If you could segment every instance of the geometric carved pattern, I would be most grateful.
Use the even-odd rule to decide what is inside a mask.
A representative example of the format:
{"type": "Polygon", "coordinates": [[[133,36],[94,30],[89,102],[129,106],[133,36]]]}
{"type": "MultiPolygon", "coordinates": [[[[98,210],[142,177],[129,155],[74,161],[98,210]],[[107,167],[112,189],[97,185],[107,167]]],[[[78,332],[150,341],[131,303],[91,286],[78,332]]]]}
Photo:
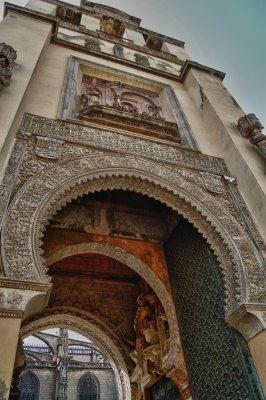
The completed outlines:
{"type": "Polygon", "coordinates": [[[188,222],[182,220],[166,244],[166,254],[168,261],[170,276],[172,282],[180,329],[190,378],[191,390],[193,399],[234,400],[247,400],[264,398],[253,367],[247,356],[248,349],[246,344],[239,342],[236,332],[224,322],[224,296],[222,279],[219,266],[215,257],[206,242],[188,222]]]}
{"type": "Polygon", "coordinates": [[[104,155],[79,157],[61,162],[41,171],[35,178],[28,181],[19,191],[10,206],[4,222],[2,249],[4,269],[7,276],[17,279],[44,281],[47,279],[40,255],[41,238],[43,230],[52,216],[69,201],[86,193],[107,189],[122,189],[132,190],[153,197],[174,209],[191,221],[209,242],[216,253],[224,272],[225,290],[228,312],[234,310],[243,302],[263,302],[266,298],[264,271],[258,260],[254,244],[243,228],[223,205],[220,199],[209,193],[171,169],[158,163],[136,157],[108,154],[104,155]]]}

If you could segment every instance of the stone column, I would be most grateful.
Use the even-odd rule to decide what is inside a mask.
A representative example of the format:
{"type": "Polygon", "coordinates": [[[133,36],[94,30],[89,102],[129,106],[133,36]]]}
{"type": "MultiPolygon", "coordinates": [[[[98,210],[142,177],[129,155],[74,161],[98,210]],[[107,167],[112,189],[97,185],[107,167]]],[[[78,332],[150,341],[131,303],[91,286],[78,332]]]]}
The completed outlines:
{"type": "Polygon", "coordinates": [[[0,398],[4,400],[8,399],[16,356],[20,330],[22,320],[30,315],[40,311],[47,303],[49,296],[51,285],[39,283],[18,281],[14,281],[4,278],[0,278],[0,357],[0,398]]]}
{"type": "Polygon", "coordinates": [[[266,304],[243,304],[242,306],[227,318],[227,322],[233,327],[240,332],[248,344],[257,372],[265,396],[266,398],[266,304]]]}
{"type": "Polygon", "coordinates": [[[18,341],[21,322],[23,312],[17,310],[13,310],[2,309],[0,312],[0,339],[1,343],[0,350],[0,398],[8,399],[9,392],[13,371],[18,341]]]}

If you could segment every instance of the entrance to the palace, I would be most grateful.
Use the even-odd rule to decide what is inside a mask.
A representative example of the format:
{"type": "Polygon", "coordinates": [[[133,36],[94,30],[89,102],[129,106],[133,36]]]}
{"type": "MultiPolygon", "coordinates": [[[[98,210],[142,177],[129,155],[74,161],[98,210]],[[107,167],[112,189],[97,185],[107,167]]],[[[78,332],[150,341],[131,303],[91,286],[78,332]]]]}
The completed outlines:
{"type": "Polygon", "coordinates": [[[171,400],[188,399],[192,393],[193,399],[212,399],[235,400],[263,399],[262,394],[247,346],[234,330],[225,323],[223,278],[220,266],[208,243],[187,220],[167,206],[147,196],[126,190],[106,190],[83,196],[73,201],[56,214],[47,227],[43,241],[43,256],[53,283],[53,287],[48,306],[42,314],[25,321],[22,331],[29,332],[53,318],[63,321],[63,325],[73,323],[81,331],[89,330],[101,349],[107,353],[113,363],[118,387],[118,399],[137,399],[144,395],[146,400],[167,399],[171,400]]]}

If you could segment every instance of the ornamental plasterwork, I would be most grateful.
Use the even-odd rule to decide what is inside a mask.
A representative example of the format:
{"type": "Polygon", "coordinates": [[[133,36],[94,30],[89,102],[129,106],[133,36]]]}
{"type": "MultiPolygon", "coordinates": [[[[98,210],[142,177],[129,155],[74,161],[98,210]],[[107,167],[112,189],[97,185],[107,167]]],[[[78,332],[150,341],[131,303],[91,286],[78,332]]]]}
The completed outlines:
{"type": "Polygon", "coordinates": [[[72,143],[76,143],[94,148],[110,151],[119,152],[143,157],[160,162],[196,170],[204,171],[220,175],[230,175],[227,167],[222,159],[202,154],[198,152],[182,147],[142,138],[119,133],[114,130],[105,130],[83,125],[79,125],[61,120],[53,120],[28,114],[25,114],[20,130],[25,136],[32,135],[44,136],[72,143]]]}
{"type": "MultiPolygon", "coordinates": [[[[256,254],[255,246],[241,226],[222,204],[221,199],[210,194],[169,168],[153,161],[122,155],[126,148],[118,146],[123,142],[117,141],[115,150],[120,150],[122,154],[112,155],[81,157],[58,163],[42,170],[37,176],[26,183],[20,190],[10,206],[3,229],[3,251],[4,269],[8,277],[41,281],[47,280],[40,253],[40,239],[45,226],[50,218],[67,202],[80,195],[97,190],[105,189],[120,188],[132,190],[154,197],[176,210],[194,224],[212,246],[219,259],[225,275],[225,288],[227,304],[227,311],[233,310],[243,302],[265,302],[265,276],[256,254]]],[[[211,160],[215,166],[215,159],[191,151],[191,158],[194,162],[200,159],[209,165],[211,160]]],[[[59,136],[59,132],[65,132],[71,138],[70,131],[59,121],[59,131],[54,133],[59,136]]],[[[112,140],[105,142],[105,135],[98,135],[98,143],[113,144],[112,140]]],[[[135,140],[125,137],[129,145],[134,146],[135,140]]],[[[49,130],[56,125],[52,123],[44,131],[49,134],[49,130]]],[[[44,126],[39,124],[37,131],[39,136],[44,126]]],[[[160,144],[151,143],[160,152],[160,144]]],[[[85,141],[82,130],[79,137],[85,141]]],[[[150,142],[145,144],[148,152],[150,142]]],[[[171,155],[171,145],[167,147],[171,155]]],[[[184,149],[180,149],[179,158],[182,153],[184,149]]],[[[94,131],[90,139],[96,136],[94,131]]],[[[29,124],[29,131],[34,125],[29,124]]],[[[218,163],[218,170],[222,164],[218,163]]]]}
{"type": "Polygon", "coordinates": [[[54,308],[56,309],[46,309],[44,315],[37,315],[35,320],[30,320],[25,322],[21,330],[21,336],[25,337],[35,332],[57,326],[73,329],[77,332],[91,339],[99,348],[108,360],[113,368],[116,380],[118,391],[119,400],[131,400],[131,395],[130,382],[125,361],[126,358],[125,351],[119,343],[114,333],[108,330],[106,326],[105,326],[93,316],[88,313],[78,313],[78,310],[68,309],[67,308],[61,309],[54,308]]]}
{"type": "MultiPolygon", "coordinates": [[[[6,220],[3,241],[5,273],[10,277],[28,280],[46,281],[45,269],[39,254],[41,243],[39,239],[49,218],[68,201],[90,191],[117,188],[124,188],[147,194],[169,205],[190,220],[207,239],[214,249],[224,269],[227,309],[232,310],[243,301],[264,301],[265,295],[264,286],[265,278],[256,256],[254,246],[246,231],[243,221],[237,214],[236,206],[230,197],[231,190],[236,198],[237,188],[224,182],[222,176],[228,173],[223,160],[208,156],[177,146],[172,146],[117,133],[44,118],[26,115],[22,127],[22,133],[15,146],[3,185],[3,194],[1,207],[4,212],[12,190],[12,182],[16,181],[17,190],[23,184],[10,208],[6,220]],[[35,151],[35,135],[61,141],[63,150],[58,161],[38,156],[35,151]],[[109,171],[115,166],[117,173],[107,173],[104,166],[109,171]],[[30,237],[34,237],[34,242],[29,246],[30,237]],[[120,155],[111,155],[110,150],[120,155]],[[223,184],[225,193],[221,194],[223,184]],[[15,256],[14,246],[18,251],[15,256]],[[169,190],[161,190],[166,186],[169,190]],[[28,141],[29,153],[26,147],[28,141]],[[134,157],[127,157],[125,153],[134,157]],[[97,181],[98,176],[102,181],[97,181]],[[156,163],[150,160],[155,159],[156,163]]],[[[245,208],[242,200],[241,211],[245,208]]]]}

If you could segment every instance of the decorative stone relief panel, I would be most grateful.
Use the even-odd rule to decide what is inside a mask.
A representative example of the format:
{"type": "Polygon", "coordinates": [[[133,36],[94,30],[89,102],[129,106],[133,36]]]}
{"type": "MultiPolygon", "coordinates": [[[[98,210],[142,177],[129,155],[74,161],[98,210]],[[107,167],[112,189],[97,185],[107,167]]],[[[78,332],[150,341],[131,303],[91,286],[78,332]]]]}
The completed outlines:
{"type": "Polygon", "coordinates": [[[94,124],[111,126],[133,132],[139,132],[145,135],[151,135],[167,140],[180,142],[186,147],[197,149],[197,145],[192,132],[175,94],[171,88],[148,79],[125,72],[120,71],[118,77],[117,70],[70,56],[68,63],[63,86],[58,117],[64,119],[73,120],[77,122],[82,118],[84,125],[89,117],[90,125],[94,124]]]}
{"type": "Polygon", "coordinates": [[[151,72],[159,72],[168,76],[172,76],[175,75],[180,76],[182,65],[185,63],[178,59],[174,56],[163,52],[157,52],[146,47],[137,46],[133,43],[121,39],[101,31],[96,33],[91,32],[89,37],[86,30],[74,31],[67,26],[61,23],[56,34],[57,41],[75,47],[86,49],[90,52],[101,53],[107,57],[109,57],[114,60],[117,56],[125,64],[133,66],[137,64],[147,69],[151,72]],[[124,58],[120,57],[121,53],[115,51],[115,47],[119,44],[123,49],[124,58]],[[138,53],[135,51],[141,51],[138,53]]]}
{"type": "Polygon", "coordinates": [[[159,94],[157,93],[135,87],[119,82],[114,82],[90,76],[83,75],[80,100],[79,116],[83,120],[87,120],[101,124],[120,128],[124,128],[145,134],[156,133],[158,137],[174,139],[180,143],[179,133],[177,125],[168,121],[165,121],[159,99],[159,94]]]}

